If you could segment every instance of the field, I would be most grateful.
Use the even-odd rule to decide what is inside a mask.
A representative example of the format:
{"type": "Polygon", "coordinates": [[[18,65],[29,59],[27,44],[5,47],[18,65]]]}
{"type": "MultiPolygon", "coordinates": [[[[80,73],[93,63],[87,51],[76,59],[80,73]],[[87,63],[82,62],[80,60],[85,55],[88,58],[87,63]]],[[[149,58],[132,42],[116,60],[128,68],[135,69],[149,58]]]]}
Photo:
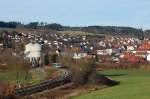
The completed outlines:
{"type": "Polygon", "coordinates": [[[8,82],[12,84],[13,82],[13,84],[16,83],[25,83],[31,80],[31,73],[28,73],[27,76],[25,71],[19,72],[18,75],[16,71],[0,71],[0,81],[2,81],[6,83],[7,85],[8,82]],[[26,79],[25,81],[25,77],[26,75],[26,79]]]}
{"type": "MultiPolygon", "coordinates": [[[[40,29],[32,29],[18,28],[0,28],[0,33],[5,30],[9,32],[18,31],[16,32],[23,33],[42,33],[44,32],[40,29]]],[[[47,31],[46,29],[45,31],[47,31]]]]}
{"type": "Polygon", "coordinates": [[[120,82],[120,84],[112,87],[106,88],[101,90],[86,94],[79,96],[71,98],[74,99],[150,99],[150,71],[140,70],[110,70],[101,72],[103,74],[112,79],[120,82]]]}
{"type": "MultiPolygon", "coordinates": [[[[46,31],[52,32],[52,31],[47,29],[43,30],[39,29],[32,29],[18,28],[0,28],[0,32],[5,30],[9,32],[16,31],[22,33],[22,32],[25,33],[43,33],[43,31],[48,32],[46,31]]],[[[105,36],[103,35],[105,34],[92,33],[80,31],[73,31],[69,30],[71,31],[56,31],[59,33],[64,35],[77,36],[89,35],[92,36],[105,36]]],[[[106,36],[108,36],[108,35],[104,35],[106,36]]]]}
{"type": "Polygon", "coordinates": [[[51,76],[54,71],[54,69],[48,68],[46,69],[48,71],[44,71],[46,70],[44,69],[40,68],[36,68],[38,69],[31,69],[26,75],[26,72],[24,71],[19,72],[19,74],[17,74],[17,72],[12,70],[4,71],[0,71],[0,81],[1,81],[7,84],[9,82],[10,84],[23,83],[28,83],[33,84],[38,83],[43,80],[50,76],[51,76]]]}
{"type": "Polygon", "coordinates": [[[78,31],[57,31],[60,33],[66,35],[67,34],[71,36],[76,36],[89,35],[94,35],[103,36],[103,34],[90,33],[86,32],[78,31]]]}
{"type": "Polygon", "coordinates": [[[22,32],[28,32],[30,31],[26,29],[22,29],[10,28],[0,28],[0,32],[1,31],[5,30],[9,32],[15,31],[22,32]]]}

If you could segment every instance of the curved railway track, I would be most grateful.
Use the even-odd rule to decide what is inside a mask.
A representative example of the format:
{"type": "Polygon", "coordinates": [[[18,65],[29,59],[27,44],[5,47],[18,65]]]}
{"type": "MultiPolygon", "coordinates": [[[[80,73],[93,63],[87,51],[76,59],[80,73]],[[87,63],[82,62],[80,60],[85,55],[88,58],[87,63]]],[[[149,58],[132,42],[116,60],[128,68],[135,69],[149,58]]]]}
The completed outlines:
{"type": "Polygon", "coordinates": [[[15,89],[14,94],[17,96],[24,96],[33,94],[39,92],[41,92],[48,89],[53,89],[54,88],[65,84],[71,82],[71,73],[67,70],[63,69],[62,71],[64,72],[59,76],[51,80],[45,81],[38,84],[33,85],[25,87],[19,89],[15,89]]]}

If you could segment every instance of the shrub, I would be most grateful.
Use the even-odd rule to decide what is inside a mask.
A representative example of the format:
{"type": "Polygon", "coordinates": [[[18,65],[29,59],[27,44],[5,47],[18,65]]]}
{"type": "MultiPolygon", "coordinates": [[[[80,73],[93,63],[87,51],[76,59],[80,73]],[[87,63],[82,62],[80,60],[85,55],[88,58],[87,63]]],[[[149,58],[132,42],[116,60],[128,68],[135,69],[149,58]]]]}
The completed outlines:
{"type": "Polygon", "coordinates": [[[2,96],[5,88],[5,86],[3,82],[0,82],[0,99],[1,99],[2,96]]]}
{"type": "Polygon", "coordinates": [[[72,73],[72,80],[75,84],[79,85],[86,84],[88,81],[89,74],[90,76],[94,71],[95,73],[94,68],[94,62],[91,58],[91,60],[75,60],[71,65],[69,68],[72,73]]]}

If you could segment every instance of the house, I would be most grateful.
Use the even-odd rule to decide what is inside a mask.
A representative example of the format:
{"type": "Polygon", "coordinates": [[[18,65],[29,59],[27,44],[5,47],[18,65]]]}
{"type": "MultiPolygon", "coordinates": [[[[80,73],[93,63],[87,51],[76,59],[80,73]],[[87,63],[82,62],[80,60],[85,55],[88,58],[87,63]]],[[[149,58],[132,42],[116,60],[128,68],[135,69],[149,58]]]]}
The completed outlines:
{"type": "Polygon", "coordinates": [[[102,50],[97,50],[97,54],[100,55],[112,55],[113,51],[113,49],[104,49],[102,50]]]}
{"type": "Polygon", "coordinates": [[[97,50],[97,54],[99,55],[103,55],[103,50],[97,50]]]}
{"type": "Polygon", "coordinates": [[[130,52],[126,52],[125,51],[124,56],[123,58],[127,61],[133,63],[144,62],[144,60],[145,58],[141,56],[137,55],[137,53],[130,52]]]}
{"type": "Polygon", "coordinates": [[[78,59],[85,58],[87,55],[87,53],[74,53],[73,59],[78,59]]]}
{"type": "Polygon", "coordinates": [[[133,46],[127,46],[127,51],[131,51],[135,50],[133,46]]]}
{"type": "Polygon", "coordinates": [[[147,61],[150,62],[150,54],[148,54],[146,58],[147,61]]]}
{"type": "Polygon", "coordinates": [[[120,62],[119,58],[115,57],[112,57],[111,60],[111,62],[119,63],[120,62]]]}
{"type": "Polygon", "coordinates": [[[0,47],[3,47],[3,43],[0,43],[0,47]]]}

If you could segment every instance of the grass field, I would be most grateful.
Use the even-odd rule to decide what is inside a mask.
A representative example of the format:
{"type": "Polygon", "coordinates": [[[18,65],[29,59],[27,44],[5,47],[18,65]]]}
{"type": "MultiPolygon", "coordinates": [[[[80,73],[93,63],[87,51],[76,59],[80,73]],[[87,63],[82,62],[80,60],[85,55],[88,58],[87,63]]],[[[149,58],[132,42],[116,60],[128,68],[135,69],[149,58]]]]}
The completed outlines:
{"type": "Polygon", "coordinates": [[[86,94],[79,96],[71,98],[74,99],[150,99],[150,71],[140,70],[107,70],[109,71],[104,71],[101,73],[107,76],[112,79],[120,82],[120,84],[112,87],[106,88],[101,90],[86,94]]]}
{"type": "Polygon", "coordinates": [[[34,69],[31,69],[27,74],[27,76],[25,71],[23,71],[19,72],[18,76],[17,77],[17,72],[12,70],[6,71],[0,71],[0,81],[1,81],[7,84],[9,82],[11,84],[22,83],[26,83],[35,84],[40,82],[44,80],[50,76],[53,74],[51,73],[53,73],[57,70],[50,68],[45,69],[43,68],[38,68],[34,69]]]}
{"type": "MultiPolygon", "coordinates": [[[[107,35],[106,35],[98,33],[92,33],[80,31],[73,31],[69,30],[71,31],[56,31],[59,33],[64,35],[77,36],[89,35],[91,36],[95,35],[94,36],[96,35],[97,36],[109,36],[107,35]]],[[[41,30],[42,29],[35,29],[37,30],[32,29],[18,28],[0,28],[0,32],[5,30],[9,32],[16,31],[22,33],[22,32],[25,33],[37,33],[38,32],[42,33],[41,30]],[[35,32],[35,31],[36,31],[37,32],[35,32]]],[[[51,32],[51,30],[49,30],[45,29],[46,33],[47,31],[51,32]]]]}
{"type": "Polygon", "coordinates": [[[86,32],[78,31],[57,31],[60,33],[66,35],[67,34],[71,36],[76,36],[89,35],[96,35],[103,36],[103,34],[90,33],[86,32]]]}
{"type": "Polygon", "coordinates": [[[10,28],[0,28],[0,31],[4,31],[5,30],[9,32],[16,31],[21,32],[28,31],[26,29],[22,29],[10,28]]]}
{"type": "Polygon", "coordinates": [[[47,76],[45,71],[44,70],[40,68],[38,68],[30,70],[32,80],[31,78],[30,83],[34,83],[32,84],[38,83],[46,78],[46,76],[47,76]]]}
{"type": "Polygon", "coordinates": [[[29,73],[26,75],[26,72],[25,71],[19,72],[18,76],[17,77],[17,72],[15,71],[0,71],[0,81],[2,81],[6,83],[9,83],[7,82],[12,83],[25,83],[30,81],[31,79],[31,73],[29,73]],[[25,81],[25,76],[27,76],[26,80],[25,81]]]}

